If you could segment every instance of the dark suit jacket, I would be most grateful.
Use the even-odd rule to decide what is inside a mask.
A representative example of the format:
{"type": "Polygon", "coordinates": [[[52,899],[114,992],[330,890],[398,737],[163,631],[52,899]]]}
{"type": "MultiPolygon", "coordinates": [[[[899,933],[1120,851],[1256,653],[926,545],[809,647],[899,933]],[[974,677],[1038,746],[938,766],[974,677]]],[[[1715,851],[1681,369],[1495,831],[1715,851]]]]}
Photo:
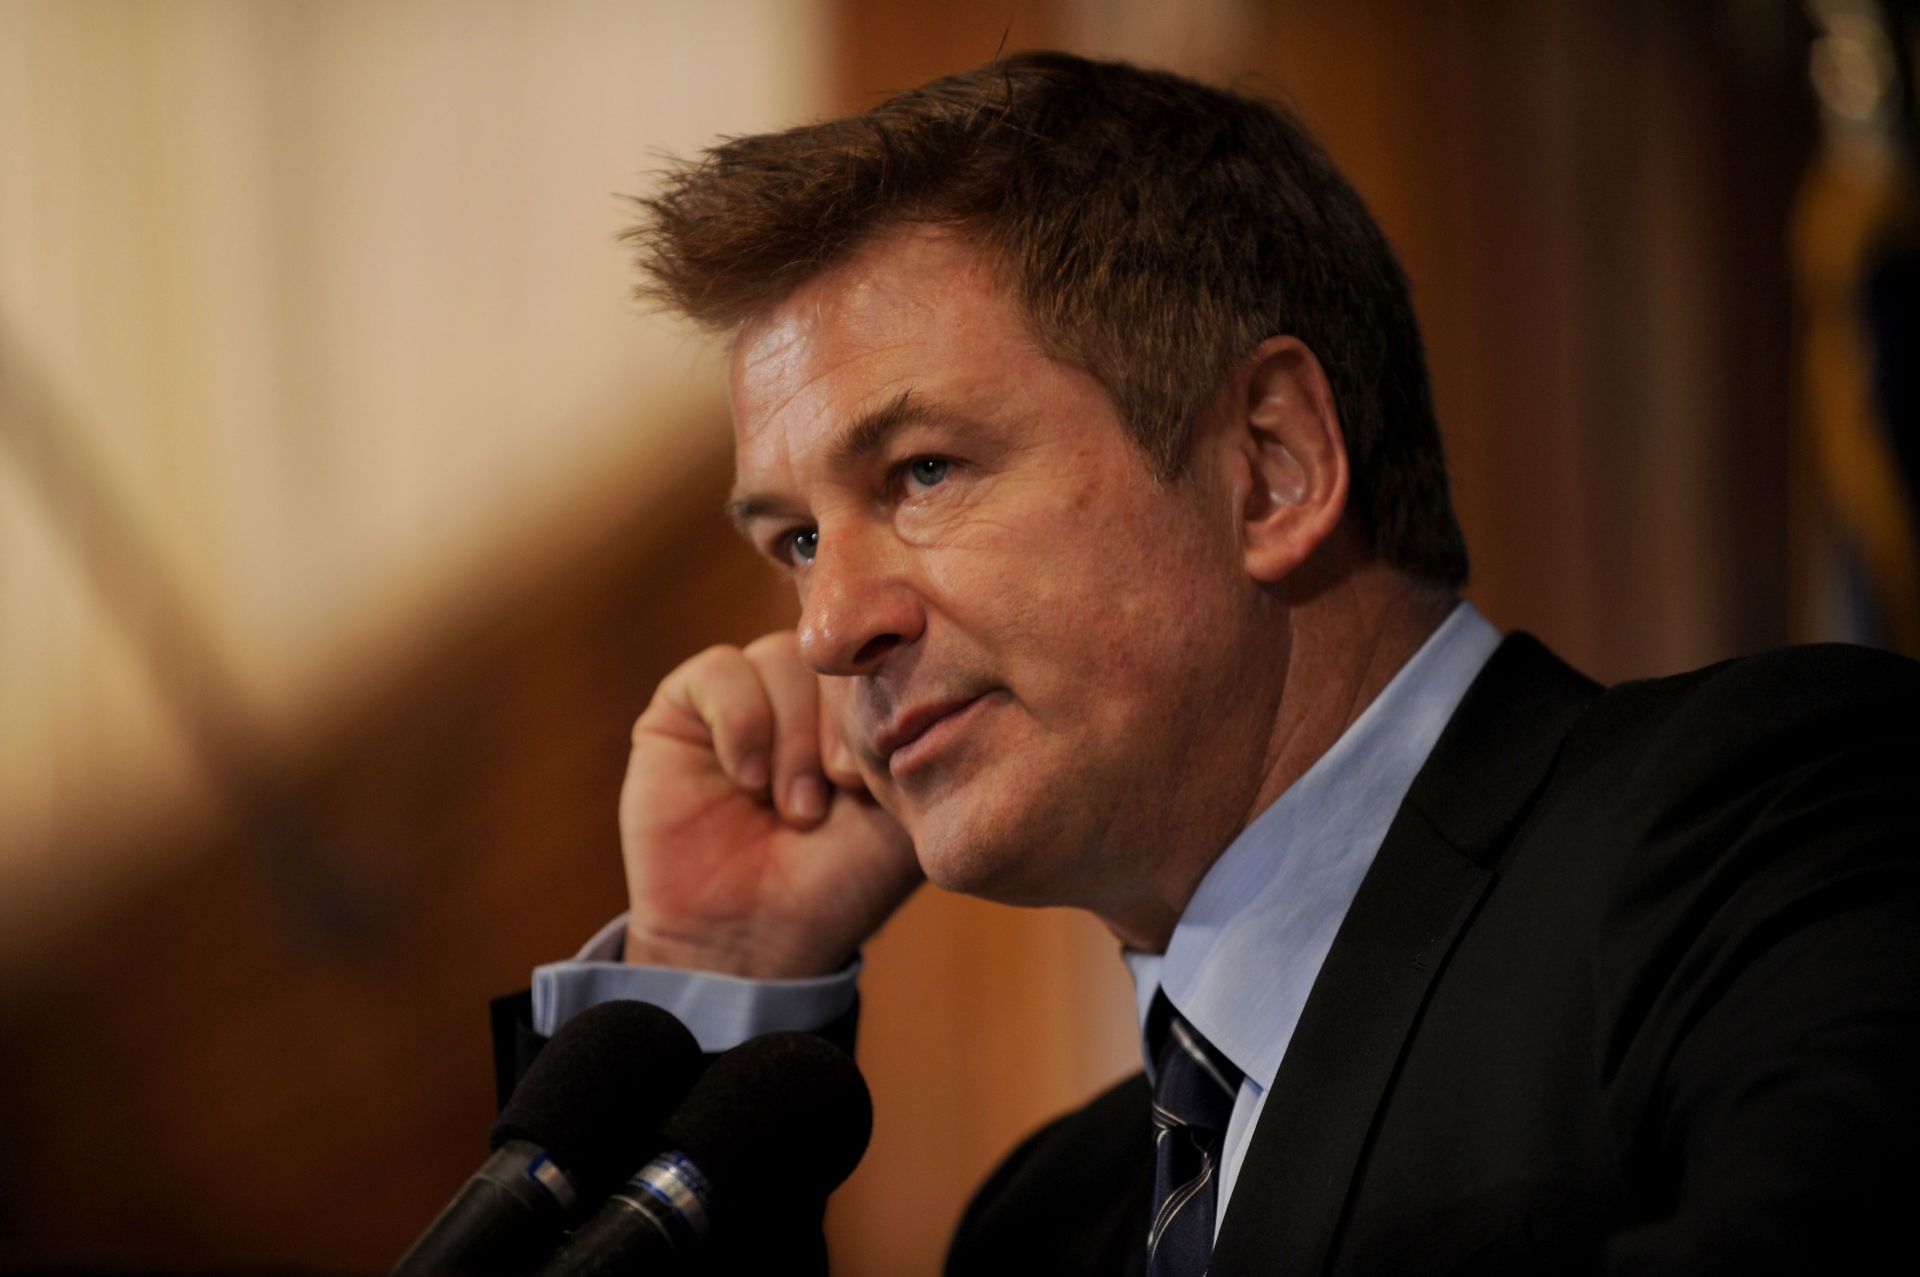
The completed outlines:
{"type": "MultiPolygon", "coordinates": [[[[1212,1257],[1210,1277],[1305,1273],[1867,1271],[1870,1245],[1904,1236],[1920,1137],[1920,666],[1856,648],[1798,649],[1603,691],[1522,634],[1504,642],[1462,702],[1402,806],[1325,962],[1255,1130],[1212,1257]]],[[[949,1277],[1143,1273],[1151,1160],[1146,1083],[1137,1075],[1025,1141],[994,1173],[967,1210],[949,1256],[949,1277]]],[[[503,1095],[540,1042],[524,1027],[525,1001],[496,1005],[496,1052],[503,1095]]],[[[816,1229],[778,1261],[715,1271],[818,1271],[816,1229]]]]}
{"type": "MultiPolygon", "coordinates": [[[[1914,1196],[1920,1078],[1920,667],[1862,649],[1800,649],[1603,691],[1524,635],[1504,642],[1454,715],[1400,810],[1324,964],[1254,1132],[1220,1232],[1210,1276],[1313,1273],[1837,1271],[1874,1241],[1904,1237],[1914,1196]]],[[[966,1213],[948,1261],[951,1276],[1142,1272],[1151,1171],[1146,1083],[1136,1076],[1030,1138],[995,1172],[966,1213]]]]}

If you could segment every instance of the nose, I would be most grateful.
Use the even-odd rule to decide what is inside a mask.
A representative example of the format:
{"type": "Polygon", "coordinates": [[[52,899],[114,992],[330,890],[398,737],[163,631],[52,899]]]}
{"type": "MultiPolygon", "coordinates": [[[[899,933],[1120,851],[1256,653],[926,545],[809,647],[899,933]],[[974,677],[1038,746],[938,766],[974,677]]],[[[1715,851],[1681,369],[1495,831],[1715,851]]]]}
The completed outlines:
{"type": "Polygon", "coordinates": [[[864,534],[849,528],[833,536],[822,526],[816,553],[801,590],[801,615],[796,632],[802,661],[818,674],[847,676],[873,673],[893,650],[916,642],[924,632],[926,618],[922,600],[905,575],[904,566],[876,534],[864,534]]]}

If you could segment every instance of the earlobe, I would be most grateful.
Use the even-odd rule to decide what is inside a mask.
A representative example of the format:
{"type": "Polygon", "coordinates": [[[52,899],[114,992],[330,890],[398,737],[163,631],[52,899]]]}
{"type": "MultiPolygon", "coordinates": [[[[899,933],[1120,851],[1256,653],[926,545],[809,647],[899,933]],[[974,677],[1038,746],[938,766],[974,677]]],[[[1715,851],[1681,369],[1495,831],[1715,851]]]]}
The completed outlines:
{"type": "Polygon", "coordinates": [[[1278,582],[1299,568],[1332,534],[1345,510],[1348,480],[1346,450],[1331,386],[1316,355],[1295,337],[1275,337],[1257,347],[1245,368],[1239,445],[1246,467],[1247,486],[1240,513],[1244,562],[1249,574],[1264,582],[1278,582]]]}

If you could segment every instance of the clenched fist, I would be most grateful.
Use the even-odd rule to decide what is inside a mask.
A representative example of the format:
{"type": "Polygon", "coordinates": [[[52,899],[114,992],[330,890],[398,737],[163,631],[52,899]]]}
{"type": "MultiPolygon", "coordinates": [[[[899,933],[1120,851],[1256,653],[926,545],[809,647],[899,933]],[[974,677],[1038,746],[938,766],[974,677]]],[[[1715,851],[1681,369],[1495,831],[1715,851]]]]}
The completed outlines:
{"type": "Polygon", "coordinates": [[[802,664],[793,632],[776,632],[741,648],[710,647],[666,676],[636,724],[619,813],[630,903],[626,959],[759,978],[792,978],[827,974],[840,969],[921,880],[910,839],[900,825],[874,802],[846,744],[823,711],[819,676],[802,664]]]}

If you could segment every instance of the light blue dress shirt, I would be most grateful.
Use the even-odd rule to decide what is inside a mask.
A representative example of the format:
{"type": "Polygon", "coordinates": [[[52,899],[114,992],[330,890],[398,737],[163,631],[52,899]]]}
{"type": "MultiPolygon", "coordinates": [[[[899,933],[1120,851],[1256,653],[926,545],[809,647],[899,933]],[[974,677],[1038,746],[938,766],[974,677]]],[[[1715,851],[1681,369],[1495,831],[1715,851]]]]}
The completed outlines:
{"type": "MultiPolygon", "coordinates": [[[[1164,987],[1174,1007],[1245,1074],[1224,1138],[1216,1224],[1223,1218],[1253,1130],[1315,979],[1388,827],[1447,722],[1501,638],[1471,604],[1461,603],[1329,750],[1237,836],[1208,871],[1179,920],[1164,955],[1126,952],[1142,1027],[1156,991],[1164,987]]],[[[621,963],[624,916],[601,930],[573,960],[537,967],[533,980],[534,1028],[549,1036],[573,1014],[600,1001],[626,997],[657,1003],[681,1017],[707,1051],[722,1051],[760,1032],[818,1029],[851,1007],[860,965],[817,979],[763,981],[621,963]]]]}
{"type": "Polygon", "coordinates": [[[1223,1219],[1254,1128],[1311,990],[1341,924],[1411,784],[1467,689],[1501,640],[1498,632],[1469,604],[1461,603],[1328,751],[1235,838],[1205,875],[1177,924],[1164,955],[1126,952],[1142,1027],[1156,991],[1164,987],[1174,1008],[1245,1074],[1223,1141],[1216,1225],[1223,1219]]]}
{"type": "Polygon", "coordinates": [[[648,1001],[673,1013],[688,1026],[705,1052],[719,1053],[761,1034],[785,1030],[812,1031],[829,1024],[853,1006],[861,963],[857,960],[836,974],[806,979],[758,980],[707,972],[629,964],[621,960],[628,915],[623,913],[600,930],[572,960],[545,964],[535,969],[532,982],[533,1029],[548,1038],[575,1013],[602,1002],[621,999],[648,1001]]]}

